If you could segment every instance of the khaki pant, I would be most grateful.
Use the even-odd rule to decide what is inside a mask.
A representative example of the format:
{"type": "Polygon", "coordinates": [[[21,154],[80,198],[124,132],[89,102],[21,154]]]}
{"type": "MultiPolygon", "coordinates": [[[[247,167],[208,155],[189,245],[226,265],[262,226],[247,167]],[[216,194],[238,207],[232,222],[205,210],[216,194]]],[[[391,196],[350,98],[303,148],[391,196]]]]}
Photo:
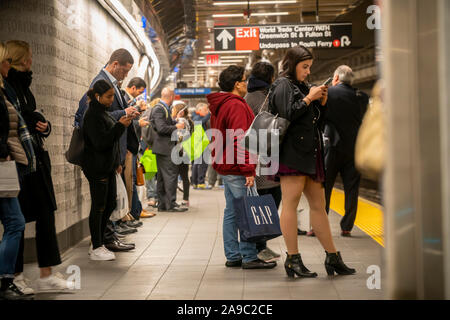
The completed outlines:
{"type": "Polygon", "coordinates": [[[128,197],[129,207],[131,211],[132,206],[132,202],[133,182],[133,165],[132,160],[133,156],[131,152],[127,151],[124,167],[123,173],[128,197]]]}

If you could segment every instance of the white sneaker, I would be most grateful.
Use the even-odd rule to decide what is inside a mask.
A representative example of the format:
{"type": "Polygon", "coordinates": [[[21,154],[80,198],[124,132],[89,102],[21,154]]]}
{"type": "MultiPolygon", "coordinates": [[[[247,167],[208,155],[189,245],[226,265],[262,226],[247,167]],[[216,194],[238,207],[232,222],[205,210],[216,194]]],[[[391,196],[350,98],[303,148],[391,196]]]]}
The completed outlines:
{"type": "Polygon", "coordinates": [[[15,277],[13,281],[14,284],[26,295],[30,295],[34,294],[34,292],[33,288],[30,287],[29,283],[31,283],[31,281],[27,279],[23,276],[23,273],[19,274],[21,275],[15,277]]]}
{"type": "Polygon", "coordinates": [[[37,291],[42,292],[57,292],[67,290],[71,290],[75,289],[75,284],[73,281],[69,281],[63,278],[62,274],[53,274],[48,277],[44,278],[40,278],[36,280],[36,285],[37,291]]]}
{"type": "Polygon", "coordinates": [[[94,249],[90,255],[90,259],[96,261],[106,261],[115,260],[115,254],[104,247],[104,246],[94,249]]]}
{"type": "Polygon", "coordinates": [[[93,251],[93,246],[91,242],[88,253],[88,255],[91,255],[93,251]]]}

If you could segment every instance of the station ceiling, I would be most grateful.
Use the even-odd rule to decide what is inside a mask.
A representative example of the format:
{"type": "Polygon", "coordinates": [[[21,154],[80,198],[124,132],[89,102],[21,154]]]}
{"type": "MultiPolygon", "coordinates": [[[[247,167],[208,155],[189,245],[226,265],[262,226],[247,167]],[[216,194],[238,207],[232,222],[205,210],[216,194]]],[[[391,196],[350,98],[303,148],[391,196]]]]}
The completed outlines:
{"type": "MultiPolygon", "coordinates": [[[[366,0],[281,0],[277,1],[267,0],[250,0],[248,5],[248,1],[231,0],[227,1],[223,0],[149,0],[158,14],[169,42],[176,40],[181,36],[186,34],[186,17],[185,12],[189,10],[195,10],[195,38],[197,39],[195,56],[182,66],[182,80],[187,81],[191,80],[194,72],[194,60],[198,65],[204,64],[205,51],[214,50],[214,26],[257,24],[289,24],[339,21],[339,18],[348,14],[366,0]],[[250,19],[243,15],[250,8],[250,19]]],[[[214,75],[220,67],[197,67],[198,74],[202,79],[214,75]]],[[[249,54],[235,53],[227,53],[226,57],[239,56],[235,58],[230,58],[238,64],[244,65],[248,63],[249,54]]]]}

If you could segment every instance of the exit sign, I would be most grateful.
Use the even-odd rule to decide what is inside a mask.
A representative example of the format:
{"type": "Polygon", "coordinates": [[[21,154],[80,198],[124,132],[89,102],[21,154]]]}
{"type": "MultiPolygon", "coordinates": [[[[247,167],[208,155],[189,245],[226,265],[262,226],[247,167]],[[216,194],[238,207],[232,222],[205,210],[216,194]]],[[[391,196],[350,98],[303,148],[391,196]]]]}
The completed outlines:
{"type": "Polygon", "coordinates": [[[209,65],[219,65],[219,55],[207,55],[206,58],[206,64],[209,65]]]}

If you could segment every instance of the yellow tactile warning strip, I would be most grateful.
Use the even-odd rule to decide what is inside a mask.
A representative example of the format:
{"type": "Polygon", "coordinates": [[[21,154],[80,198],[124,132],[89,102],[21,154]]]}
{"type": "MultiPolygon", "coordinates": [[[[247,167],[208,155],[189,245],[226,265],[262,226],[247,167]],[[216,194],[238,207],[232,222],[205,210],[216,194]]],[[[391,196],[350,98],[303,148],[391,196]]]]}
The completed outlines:
{"type": "MultiPolygon", "coordinates": [[[[383,214],[382,207],[379,205],[364,199],[360,197],[358,203],[358,208],[355,223],[355,225],[374,239],[379,244],[384,247],[383,218],[383,214]]],[[[342,216],[345,214],[345,199],[344,192],[337,189],[333,189],[330,204],[330,208],[342,216]]]]}

